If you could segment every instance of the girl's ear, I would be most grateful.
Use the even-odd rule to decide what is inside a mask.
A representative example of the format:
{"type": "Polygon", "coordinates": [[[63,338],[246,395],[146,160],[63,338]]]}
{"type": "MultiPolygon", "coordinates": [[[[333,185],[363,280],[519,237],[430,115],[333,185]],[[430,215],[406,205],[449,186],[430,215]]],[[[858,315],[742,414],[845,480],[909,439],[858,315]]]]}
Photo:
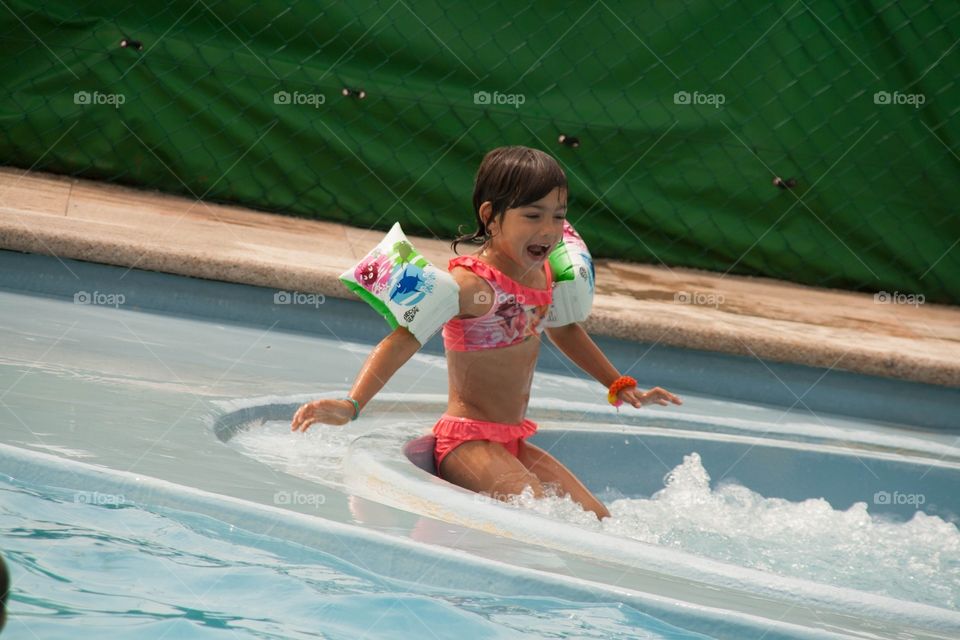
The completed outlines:
{"type": "Polygon", "coordinates": [[[478,212],[484,228],[487,232],[490,236],[490,224],[493,218],[493,209],[492,202],[486,201],[481,204],[478,212]]]}

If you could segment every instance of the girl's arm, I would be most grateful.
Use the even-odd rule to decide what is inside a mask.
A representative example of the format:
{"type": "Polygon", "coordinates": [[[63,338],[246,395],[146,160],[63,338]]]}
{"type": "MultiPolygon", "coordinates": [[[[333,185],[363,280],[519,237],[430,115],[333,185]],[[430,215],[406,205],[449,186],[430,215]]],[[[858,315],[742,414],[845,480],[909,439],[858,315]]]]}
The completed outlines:
{"type": "MultiPolygon", "coordinates": [[[[396,371],[418,351],[421,345],[410,331],[403,327],[398,327],[381,341],[368,356],[352,387],[349,397],[356,400],[361,410],[379,392],[396,371]]],[[[321,399],[302,405],[292,419],[292,431],[305,431],[314,422],[338,425],[346,424],[353,418],[355,411],[353,403],[345,399],[321,399]]],[[[484,314],[492,304],[492,289],[480,278],[468,270],[461,267],[455,267],[451,274],[459,288],[459,317],[472,317],[484,314]]]]}
{"type": "Polygon", "coordinates": [[[572,361],[584,371],[593,377],[607,388],[621,375],[618,371],[589,336],[579,323],[572,323],[563,326],[545,329],[552,342],[572,361]]]}
{"type": "MultiPolygon", "coordinates": [[[[606,387],[610,386],[621,375],[578,322],[562,326],[544,329],[552,342],[572,361],[606,387]]],[[[620,390],[618,398],[638,408],[644,404],[656,403],[662,405],[667,405],[668,401],[678,405],[683,403],[677,396],[659,387],[654,387],[644,393],[634,387],[620,390]]]]}
{"type": "Polygon", "coordinates": [[[378,393],[399,368],[405,363],[422,347],[413,334],[403,327],[397,327],[376,346],[366,359],[351,389],[350,397],[357,401],[361,409],[378,393]]]}
{"type": "MultiPolygon", "coordinates": [[[[358,402],[361,409],[379,392],[396,371],[418,351],[421,345],[413,335],[405,327],[397,327],[373,349],[364,363],[350,392],[350,397],[358,402]]],[[[323,399],[307,403],[301,406],[292,419],[292,431],[304,431],[315,422],[338,425],[344,424],[352,419],[355,411],[353,403],[345,399],[323,399]]]]}

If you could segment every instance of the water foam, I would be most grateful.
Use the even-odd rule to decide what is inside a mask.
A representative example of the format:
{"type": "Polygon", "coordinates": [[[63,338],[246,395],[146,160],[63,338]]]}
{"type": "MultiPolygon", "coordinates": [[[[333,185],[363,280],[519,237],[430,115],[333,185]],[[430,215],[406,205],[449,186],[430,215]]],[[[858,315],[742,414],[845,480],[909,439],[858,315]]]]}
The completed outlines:
{"type": "MultiPolygon", "coordinates": [[[[952,609],[960,608],[960,532],[954,524],[918,511],[908,522],[896,522],[868,513],[866,503],[857,502],[845,510],[834,509],[823,497],[797,502],[763,496],[741,485],[727,481],[711,489],[711,480],[697,453],[692,453],[664,477],[664,488],[647,498],[626,498],[618,494],[600,494],[613,515],[601,523],[569,498],[550,494],[537,500],[530,492],[509,500],[513,504],[566,523],[781,576],[796,578],[952,609]]],[[[333,427],[318,424],[305,434],[291,437],[289,424],[272,421],[241,432],[230,442],[244,453],[291,474],[328,484],[343,484],[343,461],[352,441],[383,426],[378,424],[333,427]]],[[[363,446],[391,452],[424,430],[421,423],[393,420],[383,442],[368,442],[363,446]]]]}
{"type": "Polygon", "coordinates": [[[601,523],[569,498],[551,495],[535,500],[530,492],[510,500],[515,504],[570,523],[759,570],[954,609],[960,607],[960,531],[954,524],[918,511],[908,522],[896,522],[868,513],[866,503],[859,502],[844,510],[835,509],[821,497],[798,502],[763,496],[737,483],[724,483],[711,489],[710,478],[697,453],[692,453],[664,477],[664,487],[647,499],[618,498],[607,504],[612,516],[601,523]]]}
{"type": "Polygon", "coordinates": [[[289,422],[268,421],[242,431],[231,440],[231,445],[248,455],[272,467],[299,477],[336,486],[342,485],[342,461],[350,442],[357,437],[358,430],[316,423],[305,433],[292,434],[289,422]]]}

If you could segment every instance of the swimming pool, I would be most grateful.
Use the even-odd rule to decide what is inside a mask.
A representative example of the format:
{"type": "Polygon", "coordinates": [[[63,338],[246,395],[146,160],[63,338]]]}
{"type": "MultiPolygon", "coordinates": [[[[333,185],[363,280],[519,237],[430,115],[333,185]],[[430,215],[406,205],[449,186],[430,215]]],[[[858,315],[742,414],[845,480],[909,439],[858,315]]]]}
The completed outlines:
{"type": "MultiPolygon", "coordinates": [[[[442,357],[427,348],[409,363],[359,421],[345,429],[313,429],[303,437],[285,432],[285,415],[301,400],[344,391],[369,348],[363,339],[380,325],[366,308],[332,300],[305,309],[273,304],[273,291],[150,274],[70,262],[75,278],[53,260],[7,253],[0,302],[2,329],[0,487],[3,492],[2,545],[24,592],[14,592],[8,635],[27,635],[25,624],[51,637],[79,625],[93,636],[168,632],[175,637],[345,637],[443,633],[437,637],[698,637],[955,637],[960,633],[957,534],[957,434],[730,401],[678,387],[686,402],[683,408],[617,414],[597,401],[597,389],[554,368],[537,374],[532,411],[545,429],[536,438],[602,494],[618,518],[602,527],[586,521],[560,499],[520,508],[492,503],[435,479],[404,456],[402,446],[430,426],[447,386],[442,357]],[[96,304],[74,304],[78,291],[93,293],[96,304]],[[831,532],[856,543],[837,548],[831,532]],[[920,494],[926,516],[912,516],[920,494]]],[[[956,395],[925,388],[924,421],[934,421],[956,395]]],[[[637,377],[665,385],[655,365],[637,377]]]]}

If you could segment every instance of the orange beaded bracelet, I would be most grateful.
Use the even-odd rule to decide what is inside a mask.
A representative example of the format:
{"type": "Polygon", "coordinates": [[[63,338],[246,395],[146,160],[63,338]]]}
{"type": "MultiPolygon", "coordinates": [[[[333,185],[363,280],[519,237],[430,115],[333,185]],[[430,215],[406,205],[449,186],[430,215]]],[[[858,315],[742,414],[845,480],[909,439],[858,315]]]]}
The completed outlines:
{"type": "Polygon", "coordinates": [[[618,397],[619,392],[625,388],[636,387],[637,383],[635,379],[629,376],[620,376],[610,385],[607,398],[609,403],[614,406],[618,407],[624,403],[618,397]]]}

